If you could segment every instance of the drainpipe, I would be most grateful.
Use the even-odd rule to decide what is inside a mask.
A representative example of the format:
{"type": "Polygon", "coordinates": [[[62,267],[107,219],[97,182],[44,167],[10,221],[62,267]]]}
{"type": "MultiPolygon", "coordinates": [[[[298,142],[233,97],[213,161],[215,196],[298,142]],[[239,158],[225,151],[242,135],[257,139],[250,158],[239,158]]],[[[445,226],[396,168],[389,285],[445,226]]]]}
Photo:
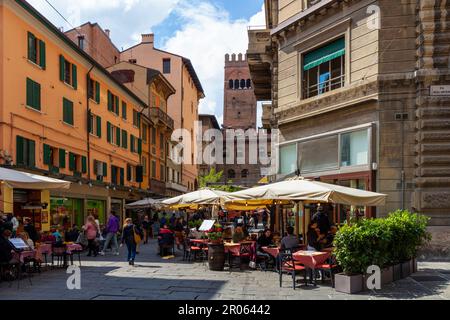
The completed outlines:
{"type": "Polygon", "coordinates": [[[90,74],[94,68],[92,65],[87,74],[86,90],[87,96],[86,95],[87,107],[87,129],[88,127],[87,134],[87,163],[88,179],[90,183],[91,181],[91,165],[90,146],[90,134],[89,130],[90,122],[90,117],[89,117],[91,113],[90,106],[89,90],[90,90],[89,86],[90,78],[90,74]]]}

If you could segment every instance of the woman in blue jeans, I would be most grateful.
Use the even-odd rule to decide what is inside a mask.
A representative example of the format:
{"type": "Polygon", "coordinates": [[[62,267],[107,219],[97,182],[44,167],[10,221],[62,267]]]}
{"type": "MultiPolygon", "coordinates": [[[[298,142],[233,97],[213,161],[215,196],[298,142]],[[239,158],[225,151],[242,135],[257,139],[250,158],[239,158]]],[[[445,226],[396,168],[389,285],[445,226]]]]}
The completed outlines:
{"type": "Polygon", "coordinates": [[[143,236],[144,235],[140,234],[138,230],[133,223],[131,218],[127,218],[125,221],[125,224],[123,229],[121,242],[121,246],[125,243],[127,247],[128,252],[128,256],[127,260],[129,263],[129,265],[134,265],[134,263],[136,255],[136,249],[137,245],[135,239],[135,233],[139,235],[142,239],[143,236]]]}

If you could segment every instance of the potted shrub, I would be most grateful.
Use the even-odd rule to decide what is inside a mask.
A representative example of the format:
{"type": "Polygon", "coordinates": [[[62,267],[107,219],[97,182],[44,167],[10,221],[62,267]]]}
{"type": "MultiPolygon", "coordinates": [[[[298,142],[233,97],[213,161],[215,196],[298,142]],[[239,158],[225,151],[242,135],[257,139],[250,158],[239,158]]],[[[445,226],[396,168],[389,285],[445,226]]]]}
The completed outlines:
{"type": "Polygon", "coordinates": [[[212,244],[219,244],[223,242],[223,238],[222,240],[223,234],[223,229],[222,225],[218,224],[215,224],[211,230],[209,230],[207,234],[208,238],[212,244]]]}

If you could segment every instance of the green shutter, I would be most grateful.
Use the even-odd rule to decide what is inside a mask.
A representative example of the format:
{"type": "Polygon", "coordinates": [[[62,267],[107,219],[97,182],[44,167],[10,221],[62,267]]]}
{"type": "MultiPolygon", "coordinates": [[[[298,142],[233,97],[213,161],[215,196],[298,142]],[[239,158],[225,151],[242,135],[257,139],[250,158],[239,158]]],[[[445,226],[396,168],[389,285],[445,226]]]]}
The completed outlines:
{"type": "Polygon", "coordinates": [[[126,103],[122,101],[122,118],[126,120],[127,118],[127,105],[126,103]]]}
{"type": "Polygon", "coordinates": [[[63,98],[63,121],[68,124],[72,125],[74,124],[73,109],[73,102],[65,98],[63,98]]]}
{"type": "Polygon", "coordinates": [[[33,93],[34,89],[34,83],[31,79],[27,78],[26,85],[26,105],[32,107],[34,103],[33,93]]]}
{"type": "Polygon", "coordinates": [[[120,128],[116,127],[116,142],[117,146],[119,146],[120,148],[121,144],[121,132],[120,128]]]}
{"type": "Polygon", "coordinates": [[[109,122],[107,122],[107,142],[111,143],[111,123],[109,122]]]}
{"type": "Polygon", "coordinates": [[[66,166],[66,153],[65,149],[59,149],[59,168],[65,168],[66,166]]]}
{"type": "Polygon", "coordinates": [[[34,105],[35,109],[40,110],[41,110],[41,87],[39,83],[34,82],[33,95],[34,105]]]}
{"type": "Polygon", "coordinates": [[[91,112],[89,110],[88,112],[88,116],[87,123],[88,131],[90,134],[93,128],[91,126],[92,121],[91,121],[93,116],[91,112]]]}
{"type": "Polygon", "coordinates": [[[140,127],[141,119],[141,114],[139,113],[137,113],[137,127],[141,128],[140,127]]]}
{"type": "Polygon", "coordinates": [[[49,145],[45,144],[43,146],[43,160],[45,165],[50,165],[51,163],[51,147],[49,145]]]}
{"type": "Polygon", "coordinates": [[[139,138],[138,141],[138,154],[142,154],[142,139],[139,138]]]}
{"type": "Polygon", "coordinates": [[[124,177],[125,173],[124,175],[124,168],[120,168],[120,185],[124,186],[123,185],[125,184],[124,177]]]}
{"type": "Polygon", "coordinates": [[[76,155],[70,152],[69,155],[69,170],[71,171],[75,171],[76,167],[76,155]]]}
{"type": "Polygon", "coordinates": [[[128,147],[128,135],[126,130],[122,130],[122,147],[125,149],[129,148],[128,147]]]}
{"type": "Polygon", "coordinates": [[[114,112],[118,115],[119,115],[119,97],[117,96],[115,96],[115,108],[114,112]]]}
{"type": "Polygon", "coordinates": [[[87,158],[84,156],[83,155],[81,159],[82,165],[82,173],[87,173],[87,158]]]}
{"type": "Polygon", "coordinates": [[[127,181],[131,181],[132,180],[132,176],[131,172],[132,170],[131,165],[127,164],[127,181]]]}
{"type": "Polygon", "coordinates": [[[72,64],[72,85],[74,89],[77,89],[77,66],[74,64],[72,64]]]}
{"type": "Polygon", "coordinates": [[[135,152],[135,139],[134,135],[130,135],[130,148],[131,152],[135,152]]]}
{"type": "Polygon", "coordinates": [[[60,80],[64,82],[65,82],[65,59],[63,55],[60,55],[60,80]]]}
{"type": "Polygon", "coordinates": [[[108,106],[108,110],[111,111],[112,111],[113,107],[112,97],[112,93],[108,90],[108,98],[107,96],[108,101],[107,102],[108,106]]]}
{"type": "Polygon", "coordinates": [[[28,159],[27,163],[28,167],[30,167],[34,168],[36,164],[35,161],[35,141],[31,140],[27,140],[28,144],[28,159]]]}
{"type": "Polygon", "coordinates": [[[37,61],[37,56],[36,43],[36,39],[34,35],[30,32],[28,32],[28,59],[33,62],[36,63],[37,61]]]}
{"type": "Polygon", "coordinates": [[[39,41],[39,55],[40,59],[39,64],[41,68],[46,69],[46,46],[44,41],[40,40],[39,41]]]}
{"type": "Polygon", "coordinates": [[[25,144],[24,138],[20,136],[16,136],[16,165],[24,165],[24,142],[25,144]]]}
{"type": "Polygon", "coordinates": [[[102,134],[101,119],[101,117],[97,116],[96,121],[97,129],[96,127],[97,131],[96,133],[99,138],[101,138],[102,134]]]}
{"type": "Polygon", "coordinates": [[[98,103],[100,103],[100,83],[97,81],[95,81],[95,101],[98,103]]]}
{"type": "Polygon", "coordinates": [[[103,163],[103,177],[107,177],[107,163],[103,163]]]}

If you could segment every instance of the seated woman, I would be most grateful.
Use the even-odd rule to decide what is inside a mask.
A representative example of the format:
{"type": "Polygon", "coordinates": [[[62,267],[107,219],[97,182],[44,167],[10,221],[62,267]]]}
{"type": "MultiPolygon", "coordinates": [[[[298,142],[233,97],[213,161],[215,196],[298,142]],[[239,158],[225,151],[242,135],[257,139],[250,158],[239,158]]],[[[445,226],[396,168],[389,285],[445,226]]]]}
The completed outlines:
{"type": "Polygon", "coordinates": [[[33,249],[34,251],[35,247],[33,240],[29,238],[29,237],[28,233],[24,232],[23,232],[19,234],[19,238],[20,238],[29,246],[32,251],[33,249]]]}
{"type": "Polygon", "coordinates": [[[246,239],[246,237],[242,228],[243,227],[236,227],[236,228],[233,235],[232,239],[234,243],[239,243],[246,239]]]}

